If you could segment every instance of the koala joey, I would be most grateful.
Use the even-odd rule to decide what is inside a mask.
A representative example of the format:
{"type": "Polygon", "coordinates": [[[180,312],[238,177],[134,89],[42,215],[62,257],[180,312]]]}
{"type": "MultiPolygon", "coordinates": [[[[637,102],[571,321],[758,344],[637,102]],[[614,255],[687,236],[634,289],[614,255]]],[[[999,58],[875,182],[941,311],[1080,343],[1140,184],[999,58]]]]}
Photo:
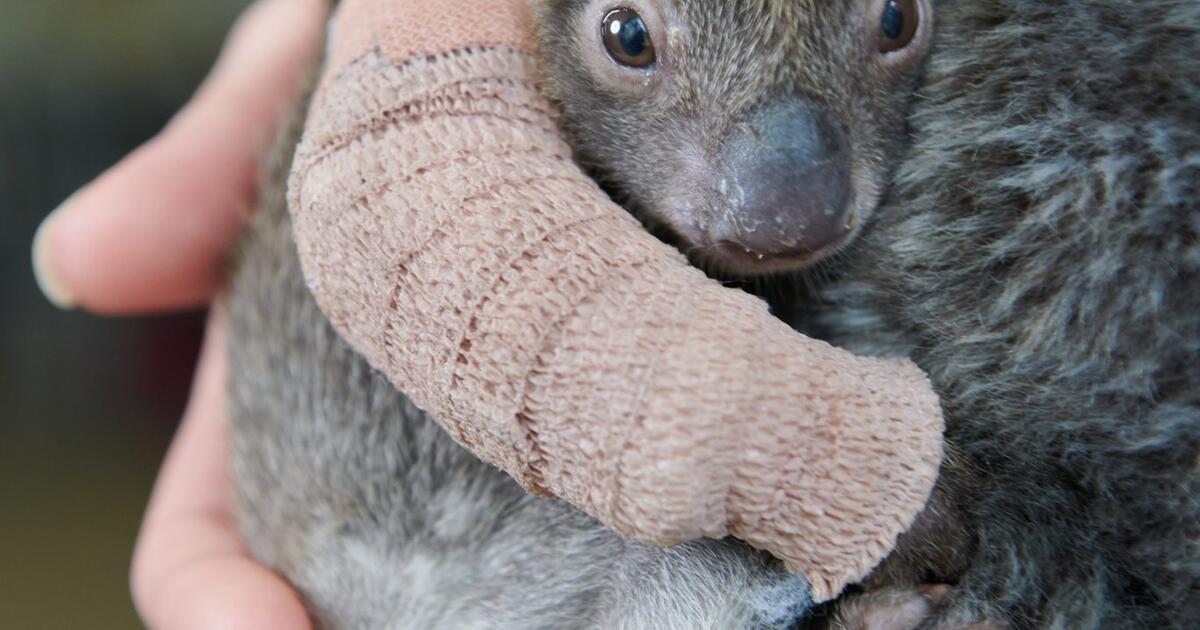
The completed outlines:
{"type": "Polygon", "coordinates": [[[719,278],[747,278],[796,327],[861,353],[909,355],[929,373],[946,408],[948,452],[932,502],[860,593],[813,611],[804,580],[736,541],[700,541],[664,550],[621,539],[568,505],[524,494],[513,481],[467,454],[338,338],[303,285],[283,198],[288,158],[301,128],[293,122],[267,172],[261,207],[237,263],[230,298],[235,470],[243,530],[253,554],[292,580],[322,628],[746,628],[827,625],[846,628],[1200,628],[1200,207],[1200,93],[1192,68],[1200,45],[1200,3],[1177,0],[534,0],[545,92],[561,106],[563,127],[582,164],[629,210],[719,278]]]}

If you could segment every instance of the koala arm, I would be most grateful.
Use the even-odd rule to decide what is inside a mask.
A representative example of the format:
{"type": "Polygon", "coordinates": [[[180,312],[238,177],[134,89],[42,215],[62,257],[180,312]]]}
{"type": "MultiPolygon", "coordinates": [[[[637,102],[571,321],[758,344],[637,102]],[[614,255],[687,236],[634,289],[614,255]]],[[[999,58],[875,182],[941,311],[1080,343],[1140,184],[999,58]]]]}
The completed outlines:
{"type": "Polygon", "coordinates": [[[710,281],[675,251],[655,239],[579,170],[555,126],[553,108],[537,91],[529,9],[523,0],[495,1],[346,0],[335,18],[327,64],[295,161],[288,191],[297,244],[309,286],[325,314],[344,338],[467,448],[508,473],[530,491],[563,498],[625,535],[662,546],[730,534],[774,554],[812,583],[814,601],[828,600],[880,563],[926,502],[937,473],[942,450],[940,407],[923,372],[905,360],[861,358],[798,334],[773,317],[759,299],[710,281]]]}

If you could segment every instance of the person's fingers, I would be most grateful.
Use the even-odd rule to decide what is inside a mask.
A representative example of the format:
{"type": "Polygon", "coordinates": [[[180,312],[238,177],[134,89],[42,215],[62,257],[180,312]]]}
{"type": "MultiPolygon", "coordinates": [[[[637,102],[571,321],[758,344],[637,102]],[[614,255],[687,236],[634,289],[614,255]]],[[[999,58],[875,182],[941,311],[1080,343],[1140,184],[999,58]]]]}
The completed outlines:
{"type": "Polygon", "coordinates": [[[292,104],[320,45],[328,0],[259,0],[245,13],[234,28],[213,71],[190,102],[162,132],[84,188],[48,217],[34,238],[34,273],[48,298],[62,307],[80,306],[101,313],[131,313],[196,305],[208,300],[222,280],[222,260],[242,228],[247,212],[254,203],[257,163],[277,127],[279,118],[292,104]]]}
{"type": "Polygon", "coordinates": [[[233,500],[229,468],[228,422],[226,408],[226,315],[219,302],[213,309],[189,405],[152,494],[133,559],[131,583],[135,604],[146,625],[154,630],[251,629],[308,630],[312,627],[300,599],[282,578],[252,560],[240,540],[231,512],[233,500]]]}

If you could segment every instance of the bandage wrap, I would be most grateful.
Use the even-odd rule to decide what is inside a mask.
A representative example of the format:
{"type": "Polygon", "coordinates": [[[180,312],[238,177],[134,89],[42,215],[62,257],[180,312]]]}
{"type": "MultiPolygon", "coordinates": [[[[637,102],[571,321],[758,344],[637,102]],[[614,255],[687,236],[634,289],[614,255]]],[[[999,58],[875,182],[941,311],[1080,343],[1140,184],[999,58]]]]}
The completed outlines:
{"type": "Polygon", "coordinates": [[[654,239],[579,170],[555,126],[553,108],[537,91],[529,9],[521,1],[345,0],[333,24],[327,65],[295,161],[288,195],[299,252],[312,292],[340,334],[465,447],[504,470],[531,491],[563,498],[625,535],[665,546],[700,537],[733,535],[774,554],[811,581],[815,601],[830,599],[882,561],[928,498],[941,457],[941,414],[926,378],[910,361],[860,358],[795,332],[770,315],[762,301],[709,280],[674,250],[654,239]]]}

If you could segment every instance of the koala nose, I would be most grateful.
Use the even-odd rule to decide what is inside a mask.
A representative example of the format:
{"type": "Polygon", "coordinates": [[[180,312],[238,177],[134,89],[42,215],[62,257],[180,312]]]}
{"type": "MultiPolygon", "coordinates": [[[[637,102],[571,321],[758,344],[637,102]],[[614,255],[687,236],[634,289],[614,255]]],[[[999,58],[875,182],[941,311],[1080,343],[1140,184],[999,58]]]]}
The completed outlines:
{"type": "Polygon", "coordinates": [[[757,107],[733,128],[722,144],[718,157],[722,175],[717,183],[718,209],[707,234],[712,242],[731,248],[740,248],[757,257],[811,257],[839,241],[852,230],[850,199],[850,158],[848,145],[840,119],[825,107],[809,100],[797,98],[757,107]]]}

